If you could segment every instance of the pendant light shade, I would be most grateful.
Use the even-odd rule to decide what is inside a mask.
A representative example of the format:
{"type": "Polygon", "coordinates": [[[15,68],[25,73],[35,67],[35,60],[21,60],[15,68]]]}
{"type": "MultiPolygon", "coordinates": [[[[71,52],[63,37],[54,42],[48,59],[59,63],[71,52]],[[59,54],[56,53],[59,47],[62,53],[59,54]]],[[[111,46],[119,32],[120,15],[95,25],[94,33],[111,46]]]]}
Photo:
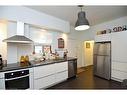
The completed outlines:
{"type": "Polygon", "coordinates": [[[88,29],[90,27],[89,24],[88,20],[86,18],[85,13],[86,12],[82,11],[78,13],[78,18],[76,23],[75,24],[75,30],[79,30],[79,31],[88,29]]]}

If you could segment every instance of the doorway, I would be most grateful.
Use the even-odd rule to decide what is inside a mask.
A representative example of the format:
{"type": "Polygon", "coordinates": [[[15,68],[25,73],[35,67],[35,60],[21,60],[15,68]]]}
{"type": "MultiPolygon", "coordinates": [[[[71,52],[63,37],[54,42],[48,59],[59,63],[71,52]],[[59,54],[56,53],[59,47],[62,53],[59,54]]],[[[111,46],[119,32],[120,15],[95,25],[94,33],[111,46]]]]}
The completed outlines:
{"type": "Polygon", "coordinates": [[[84,64],[85,68],[87,66],[93,65],[93,52],[94,44],[94,40],[89,40],[91,41],[84,41],[84,64]]]}

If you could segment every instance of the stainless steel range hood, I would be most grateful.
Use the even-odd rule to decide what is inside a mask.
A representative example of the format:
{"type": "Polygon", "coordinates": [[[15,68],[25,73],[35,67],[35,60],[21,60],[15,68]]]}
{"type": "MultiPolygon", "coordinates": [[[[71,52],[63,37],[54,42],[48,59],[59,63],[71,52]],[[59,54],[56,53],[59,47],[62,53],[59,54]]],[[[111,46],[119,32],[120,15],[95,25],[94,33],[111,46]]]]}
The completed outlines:
{"type": "Polygon", "coordinates": [[[17,28],[16,35],[13,36],[3,40],[3,42],[14,43],[32,43],[34,42],[30,39],[24,36],[24,23],[22,22],[17,22],[17,28]]]}

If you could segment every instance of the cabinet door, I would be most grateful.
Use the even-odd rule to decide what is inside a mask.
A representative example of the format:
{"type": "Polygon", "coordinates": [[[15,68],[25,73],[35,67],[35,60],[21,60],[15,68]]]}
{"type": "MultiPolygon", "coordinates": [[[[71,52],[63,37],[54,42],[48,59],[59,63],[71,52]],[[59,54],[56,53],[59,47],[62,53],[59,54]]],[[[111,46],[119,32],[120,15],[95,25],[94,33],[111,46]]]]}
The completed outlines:
{"type": "Polygon", "coordinates": [[[5,87],[5,80],[4,79],[0,79],[0,89],[3,89],[4,91],[5,87]]]}
{"type": "Polygon", "coordinates": [[[4,73],[0,73],[0,89],[5,89],[5,82],[4,77],[4,73]]]}
{"type": "Polygon", "coordinates": [[[34,67],[34,79],[41,78],[46,76],[51,75],[54,73],[55,73],[55,67],[56,69],[55,64],[50,64],[52,65],[48,65],[42,66],[34,67]]]}
{"type": "Polygon", "coordinates": [[[112,36],[111,40],[112,44],[112,61],[118,61],[123,62],[127,62],[127,39],[126,41],[127,35],[127,31],[122,31],[124,32],[113,33],[112,36]]]}
{"type": "Polygon", "coordinates": [[[51,75],[43,78],[37,79],[34,81],[34,89],[42,89],[52,85],[55,83],[55,75],[51,75]]]}
{"type": "Polygon", "coordinates": [[[124,80],[122,79],[127,79],[127,73],[125,72],[113,69],[112,72],[112,79],[114,79],[114,80],[122,82],[124,80]]]}
{"type": "Polygon", "coordinates": [[[111,74],[112,78],[118,79],[116,80],[122,82],[123,79],[127,79],[127,63],[119,62],[114,62],[113,60],[112,65],[112,70],[111,74]]]}
{"type": "Polygon", "coordinates": [[[56,63],[55,66],[55,73],[63,71],[68,70],[68,62],[62,62],[60,63],[56,63]]]}
{"type": "Polygon", "coordinates": [[[111,34],[104,34],[100,35],[96,35],[95,38],[95,42],[102,42],[107,41],[111,41],[111,34]]]}
{"type": "Polygon", "coordinates": [[[113,61],[112,64],[112,69],[118,70],[119,71],[126,72],[127,74],[127,63],[119,62],[117,62],[113,61]]]}
{"type": "Polygon", "coordinates": [[[55,77],[56,83],[60,82],[67,79],[68,77],[68,71],[64,71],[62,72],[56,73],[55,77]]]}

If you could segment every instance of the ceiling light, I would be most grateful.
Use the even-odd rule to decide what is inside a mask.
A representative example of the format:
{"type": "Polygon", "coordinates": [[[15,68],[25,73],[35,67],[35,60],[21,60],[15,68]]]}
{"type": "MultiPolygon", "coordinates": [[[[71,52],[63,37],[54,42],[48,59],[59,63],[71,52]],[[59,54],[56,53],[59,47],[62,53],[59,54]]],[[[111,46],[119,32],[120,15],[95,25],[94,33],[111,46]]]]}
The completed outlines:
{"type": "Polygon", "coordinates": [[[78,31],[89,29],[90,25],[89,27],[89,23],[87,19],[86,18],[84,10],[83,12],[82,9],[83,5],[81,5],[77,6],[81,8],[81,12],[78,13],[78,18],[76,23],[75,24],[75,30],[79,30],[78,31]]]}

